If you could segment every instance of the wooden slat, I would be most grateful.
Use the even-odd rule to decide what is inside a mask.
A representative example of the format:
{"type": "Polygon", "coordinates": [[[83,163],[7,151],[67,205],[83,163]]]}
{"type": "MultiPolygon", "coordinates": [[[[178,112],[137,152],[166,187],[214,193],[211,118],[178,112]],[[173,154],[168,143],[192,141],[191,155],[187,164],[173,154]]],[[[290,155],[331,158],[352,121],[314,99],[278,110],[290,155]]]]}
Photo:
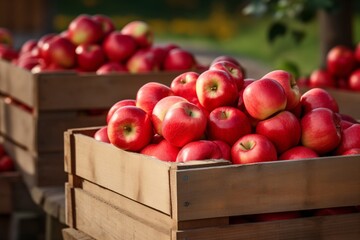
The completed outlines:
{"type": "Polygon", "coordinates": [[[96,183],[120,194],[159,210],[167,214],[171,215],[169,175],[170,164],[141,154],[121,150],[110,144],[100,142],[90,137],[80,134],[74,134],[74,153],[69,154],[75,158],[71,159],[75,167],[70,173],[81,177],[92,182],[96,183]]]}
{"type": "Polygon", "coordinates": [[[205,228],[192,230],[178,231],[174,231],[172,239],[183,240],[215,240],[219,239],[226,240],[237,240],[242,239],[251,240],[255,240],[259,239],[264,240],[316,240],[320,239],[325,240],[335,240],[339,239],[346,240],[351,240],[360,239],[360,213],[350,214],[329,216],[302,218],[287,220],[283,220],[267,222],[249,223],[209,228],[205,228]]]}
{"type": "Polygon", "coordinates": [[[258,213],[287,211],[303,209],[311,209],[341,206],[360,205],[360,155],[349,156],[320,158],[308,160],[273,162],[244,165],[235,165],[194,169],[178,170],[172,170],[171,174],[174,216],[178,221],[186,220],[258,213]]]}
{"type": "Polygon", "coordinates": [[[62,230],[63,239],[66,240],[94,240],[96,239],[92,238],[84,233],[78,230],[71,228],[66,228],[62,230]]]}
{"type": "Polygon", "coordinates": [[[83,190],[75,188],[74,195],[75,193],[76,224],[76,228],[92,237],[96,239],[121,240],[135,239],[150,240],[170,240],[170,230],[166,232],[160,231],[158,227],[154,226],[142,221],[142,219],[134,218],[130,212],[123,211],[122,209],[113,208],[107,203],[89,194],[83,190]]]}

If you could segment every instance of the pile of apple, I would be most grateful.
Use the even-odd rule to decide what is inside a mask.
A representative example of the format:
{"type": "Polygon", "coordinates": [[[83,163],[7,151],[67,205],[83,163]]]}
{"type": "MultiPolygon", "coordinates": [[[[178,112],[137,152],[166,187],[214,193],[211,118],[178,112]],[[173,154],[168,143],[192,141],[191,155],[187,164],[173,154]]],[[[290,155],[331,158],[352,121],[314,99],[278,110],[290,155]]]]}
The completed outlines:
{"type": "Polygon", "coordinates": [[[150,82],[138,89],[135,99],[124,99],[114,104],[107,113],[107,125],[98,130],[94,136],[97,140],[109,143],[124,150],[142,153],[164,161],[177,162],[185,162],[193,160],[216,159],[226,159],[235,164],[243,164],[268,161],[312,158],[333,155],[360,154],[360,123],[350,116],[341,113],[335,99],[323,88],[313,88],[301,95],[296,81],[290,73],[282,70],[271,71],[258,80],[244,78],[244,73],[240,63],[230,56],[218,56],[210,65],[209,69],[201,73],[185,72],[173,79],[171,86],[150,82]]]}
{"type": "Polygon", "coordinates": [[[322,69],[316,69],[312,71],[309,77],[303,77],[299,79],[299,85],[309,87],[335,88],[348,90],[355,91],[360,91],[360,41],[354,51],[351,48],[339,45],[334,47],[327,53],[326,62],[326,68],[322,69]]]}
{"type": "Polygon", "coordinates": [[[14,170],[14,163],[12,159],[6,152],[3,145],[1,143],[0,145],[0,173],[14,170]]]}
{"type": "Polygon", "coordinates": [[[72,20],[66,30],[59,34],[51,33],[46,34],[38,40],[32,39],[27,40],[17,52],[13,47],[13,38],[10,32],[4,28],[0,28],[0,57],[7,60],[11,61],[18,66],[29,70],[33,72],[48,71],[52,71],[75,70],[81,72],[95,72],[99,74],[105,74],[113,72],[124,72],[137,73],[158,71],[189,70],[196,70],[200,66],[192,53],[172,43],[155,46],[154,41],[154,33],[148,24],[143,21],[132,21],[128,23],[120,29],[116,29],[112,19],[104,15],[91,15],[81,14],[72,20]]]}

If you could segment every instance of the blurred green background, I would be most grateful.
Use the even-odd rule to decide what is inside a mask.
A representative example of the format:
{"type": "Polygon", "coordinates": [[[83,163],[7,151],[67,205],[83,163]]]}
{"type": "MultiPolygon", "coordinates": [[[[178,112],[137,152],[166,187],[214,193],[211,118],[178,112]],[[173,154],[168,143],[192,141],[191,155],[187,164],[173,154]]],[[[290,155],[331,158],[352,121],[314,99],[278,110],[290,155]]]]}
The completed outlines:
{"type": "MultiPolygon", "coordinates": [[[[59,0],[55,1],[37,0],[12,0],[16,2],[33,2],[32,6],[39,1],[45,6],[46,15],[44,15],[45,22],[41,22],[43,26],[41,34],[51,31],[59,32],[65,29],[73,18],[82,13],[93,14],[101,13],[110,16],[114,21],[118,29],[130,21],[140,19],[148,22],[154,31],[156,42],[173,42],[185,46],[190,46],[205,51],[216,51],[220,53],[251,58],[267,65],[271,68],[290,67],[297,67],[300,75],[306,75],[320,66],[319,24],[316,18],[306,23],[300,22],[294,19],[287,19],[288,25],[305,33],[301,42],[296,42],[291,34],[287,33],[270,43],[268,39],[268,32],[273,20],[272,16],[264,15],[256,17],[243,14],[243,9],[249,1],[239,0],[228,0],[224,1],[214,0],[161,0],[149,1],[145,0],[129,1],[105,0],[59,0]]],[[[360,41],[360,1],[354,0],[353,36],[354,44],[360,41]]],[[[2,0],[1,8],[12,3],[7,0],[2,0]]],[[[331,0],[318,0],[313,2],[325,3],[331,0]]],[[[301,0],[287,1],[282,2],[301,2],[301,0]]],[[[271,3],[271,0],[265,1],[261,2],[271,3]]],[[[262,1],[252,0],[256,3],[262,1]]],[[[34,18],[39,15],[33,14],[34,18]]],[[[29,16],[32,16],[30,11],[29,16]]]]}

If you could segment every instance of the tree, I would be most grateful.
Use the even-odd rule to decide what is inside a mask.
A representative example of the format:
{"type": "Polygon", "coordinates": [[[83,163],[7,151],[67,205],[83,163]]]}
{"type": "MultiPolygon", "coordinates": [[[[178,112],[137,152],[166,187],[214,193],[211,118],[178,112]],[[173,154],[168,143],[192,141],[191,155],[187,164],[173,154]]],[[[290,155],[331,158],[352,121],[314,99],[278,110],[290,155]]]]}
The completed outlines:
{"type": "Polygon", "coordinates": [[[305,24],[315,19],[319,20],[319,37],[320,45],[321,65],[325,66],[327,52],[336,45],[345,45],[349,47],[353,47],[353,11],[354,7],[353,0],[319,0],[315,1],[311,0],[250,0],[244,10],[244,14],[250,14],[260,16],[271,14],[273,22],[269,28],[268,33],[268,39],[270,42],[283,35],[290,32],[296,42],[301,42],[306,33],[300,29],[289,26],[289,20],[294,21],[298,21],[305,24]]]}

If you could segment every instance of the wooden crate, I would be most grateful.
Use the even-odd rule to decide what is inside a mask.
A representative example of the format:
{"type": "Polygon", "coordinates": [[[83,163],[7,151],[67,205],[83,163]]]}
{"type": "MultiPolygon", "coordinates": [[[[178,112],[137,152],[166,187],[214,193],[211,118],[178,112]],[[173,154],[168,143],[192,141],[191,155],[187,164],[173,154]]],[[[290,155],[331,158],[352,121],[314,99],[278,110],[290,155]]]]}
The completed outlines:
{"type": "Polygon", "coordinates": [[[95,239],[164,239],[168,240],[183,239],[222,239],[226,240],[245,239],[360,239],[360,213],[332,216],[312,217],[266,222],[238,223],[242,216],[263,213],[318,209],[332,207],[360,205],[360,155],[341,157],[327,157],[307,160],[272,162],[244,165],[231,165],[227,161],[217,160],[196,161],[184,164],[163,162],[151,157],[121,150],[109,144],[96,141],[91,137],[97,128],[67,130],[65,134],[65,170],[69,177],[66,189],[66,216],[68,225],[85,233],[95,239]]]}
{"type": "Polygon", "coordinates": [[[63,154],[64,150],[63,133],[70,128],[93,126],[100,126],[106,124],[106,111],[117,101],[128,98],[135,99],[137,90],[146,83],[151,81],[163,83],[169,85],[174,78],[181,72],[163,72],[144,74],[115,74],[99,76],[93,73],[79,74],[75,72],[59,72],[34,74],[0,59],[0,133],[6,141],[8,150],[15,160],[20,170],[30,185],[42,186],[63,185],[66,178],[63,168],[63,154]],[[101,114],[93,114],[97,110],[101,114]]]}
{"type": "MultiPolygon", "coordinates": [[[[329,92],[336,100],[339,106],[340,113],[343,113],[351,116],[355,118],[356,119],[360,119],[360,108],[358,107],[360,103],[360,93],[355,91],[337,89],[333,88],[325,88],[325,90],[329,92]]],[[[311,89],[312,88],[305,87],[301,87],[300,90],[302,94],[311,89]]]]}
{"type": "Polygon", "coordinates": [[[0,215],[3,214],[11,214],[13,210],[13,205],[14,201],[13,196],[13,185],[18,181],[19,181],[20,177],[19,173],[16,171],[11,171],[7,172],[1,172],[0,175],[0,215]]]}

